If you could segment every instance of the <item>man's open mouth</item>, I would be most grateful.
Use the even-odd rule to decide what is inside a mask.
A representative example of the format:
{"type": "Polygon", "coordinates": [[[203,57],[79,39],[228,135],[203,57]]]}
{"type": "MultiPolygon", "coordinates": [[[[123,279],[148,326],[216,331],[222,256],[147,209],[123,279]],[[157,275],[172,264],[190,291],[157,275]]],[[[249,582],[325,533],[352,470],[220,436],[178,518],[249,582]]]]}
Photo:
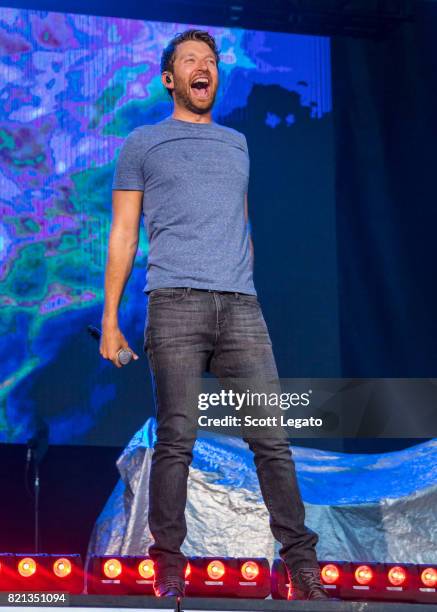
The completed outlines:
{"type": "Polygon", "coordinates": [[[205,77],[200,77],[196,79],[191,83],[191,89],[196,98],[203,99],[208,98],[210,91],[210,87],[209,80],[205,77]]]}

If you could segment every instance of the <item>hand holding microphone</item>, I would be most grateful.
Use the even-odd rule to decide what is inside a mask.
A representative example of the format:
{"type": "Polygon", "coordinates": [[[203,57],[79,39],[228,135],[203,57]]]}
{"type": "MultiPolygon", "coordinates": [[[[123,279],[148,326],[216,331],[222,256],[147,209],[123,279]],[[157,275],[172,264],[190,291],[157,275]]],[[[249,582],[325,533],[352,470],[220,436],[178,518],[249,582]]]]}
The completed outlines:
{"type": "Polygon", "coordinates": [[[89,324],[88,331],[91,336],[97,340],[100,340],[100,354],[106,359],[110,360],[118,368],[128,364],[132,359],[136,360],[139,359],[138,355],[129,347],[127,342],[119,328],[114,328],[113,330],[101,332],[99,329],[89,324]]]}

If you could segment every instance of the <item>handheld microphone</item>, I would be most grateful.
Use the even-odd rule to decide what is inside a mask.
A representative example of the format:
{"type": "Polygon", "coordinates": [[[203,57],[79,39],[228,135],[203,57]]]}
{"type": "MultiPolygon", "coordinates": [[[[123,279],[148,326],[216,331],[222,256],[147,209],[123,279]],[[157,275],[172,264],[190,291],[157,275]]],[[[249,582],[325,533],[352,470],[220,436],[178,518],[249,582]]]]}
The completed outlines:
{"type": "MultiPolygon", "coordinates": [[[[121,365],[126,365],[133,359],[133,354],[130,350],[122,348],[117,353],[117,358],[121,365]]],[[[102,333],[99,329],[92,325],[88,325],[88,332],[95,340],[99,341],[101,337],[102,333]]]]}

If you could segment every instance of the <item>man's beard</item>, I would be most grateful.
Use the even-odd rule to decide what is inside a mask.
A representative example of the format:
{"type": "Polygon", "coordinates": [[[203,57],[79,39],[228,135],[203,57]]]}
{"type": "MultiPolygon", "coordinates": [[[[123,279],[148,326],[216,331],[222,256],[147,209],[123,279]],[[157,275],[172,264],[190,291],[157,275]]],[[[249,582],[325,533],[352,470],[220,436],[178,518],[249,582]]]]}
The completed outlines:
{"type": "Polygon", "coordinates": [[[198,114],[207,114],[212,108],[215,102],[216,92],[211,95],[210,102],[205,106],[197,106],[195,102],[190,97],[187,93],[185,85],[181,84],[174,77],[174,81],[173,98],[178,100],[179,105],[183,106],[189,111],[198,114]]]}

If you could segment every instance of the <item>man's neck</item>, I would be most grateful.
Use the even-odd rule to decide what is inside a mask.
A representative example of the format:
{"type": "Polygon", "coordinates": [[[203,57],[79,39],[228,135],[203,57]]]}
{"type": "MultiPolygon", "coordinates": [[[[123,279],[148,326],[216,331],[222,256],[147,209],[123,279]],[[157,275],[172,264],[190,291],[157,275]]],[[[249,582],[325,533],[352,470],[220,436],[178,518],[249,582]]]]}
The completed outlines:
{"type": "Polygon", "coordinates": [[[203,114],[199,114],[193,113],[189,111],[178,109],[174,109],[171,118],[192,123],[202,124],[205,123],[211,123],[212,121],[211,113],[203,114]]]}

